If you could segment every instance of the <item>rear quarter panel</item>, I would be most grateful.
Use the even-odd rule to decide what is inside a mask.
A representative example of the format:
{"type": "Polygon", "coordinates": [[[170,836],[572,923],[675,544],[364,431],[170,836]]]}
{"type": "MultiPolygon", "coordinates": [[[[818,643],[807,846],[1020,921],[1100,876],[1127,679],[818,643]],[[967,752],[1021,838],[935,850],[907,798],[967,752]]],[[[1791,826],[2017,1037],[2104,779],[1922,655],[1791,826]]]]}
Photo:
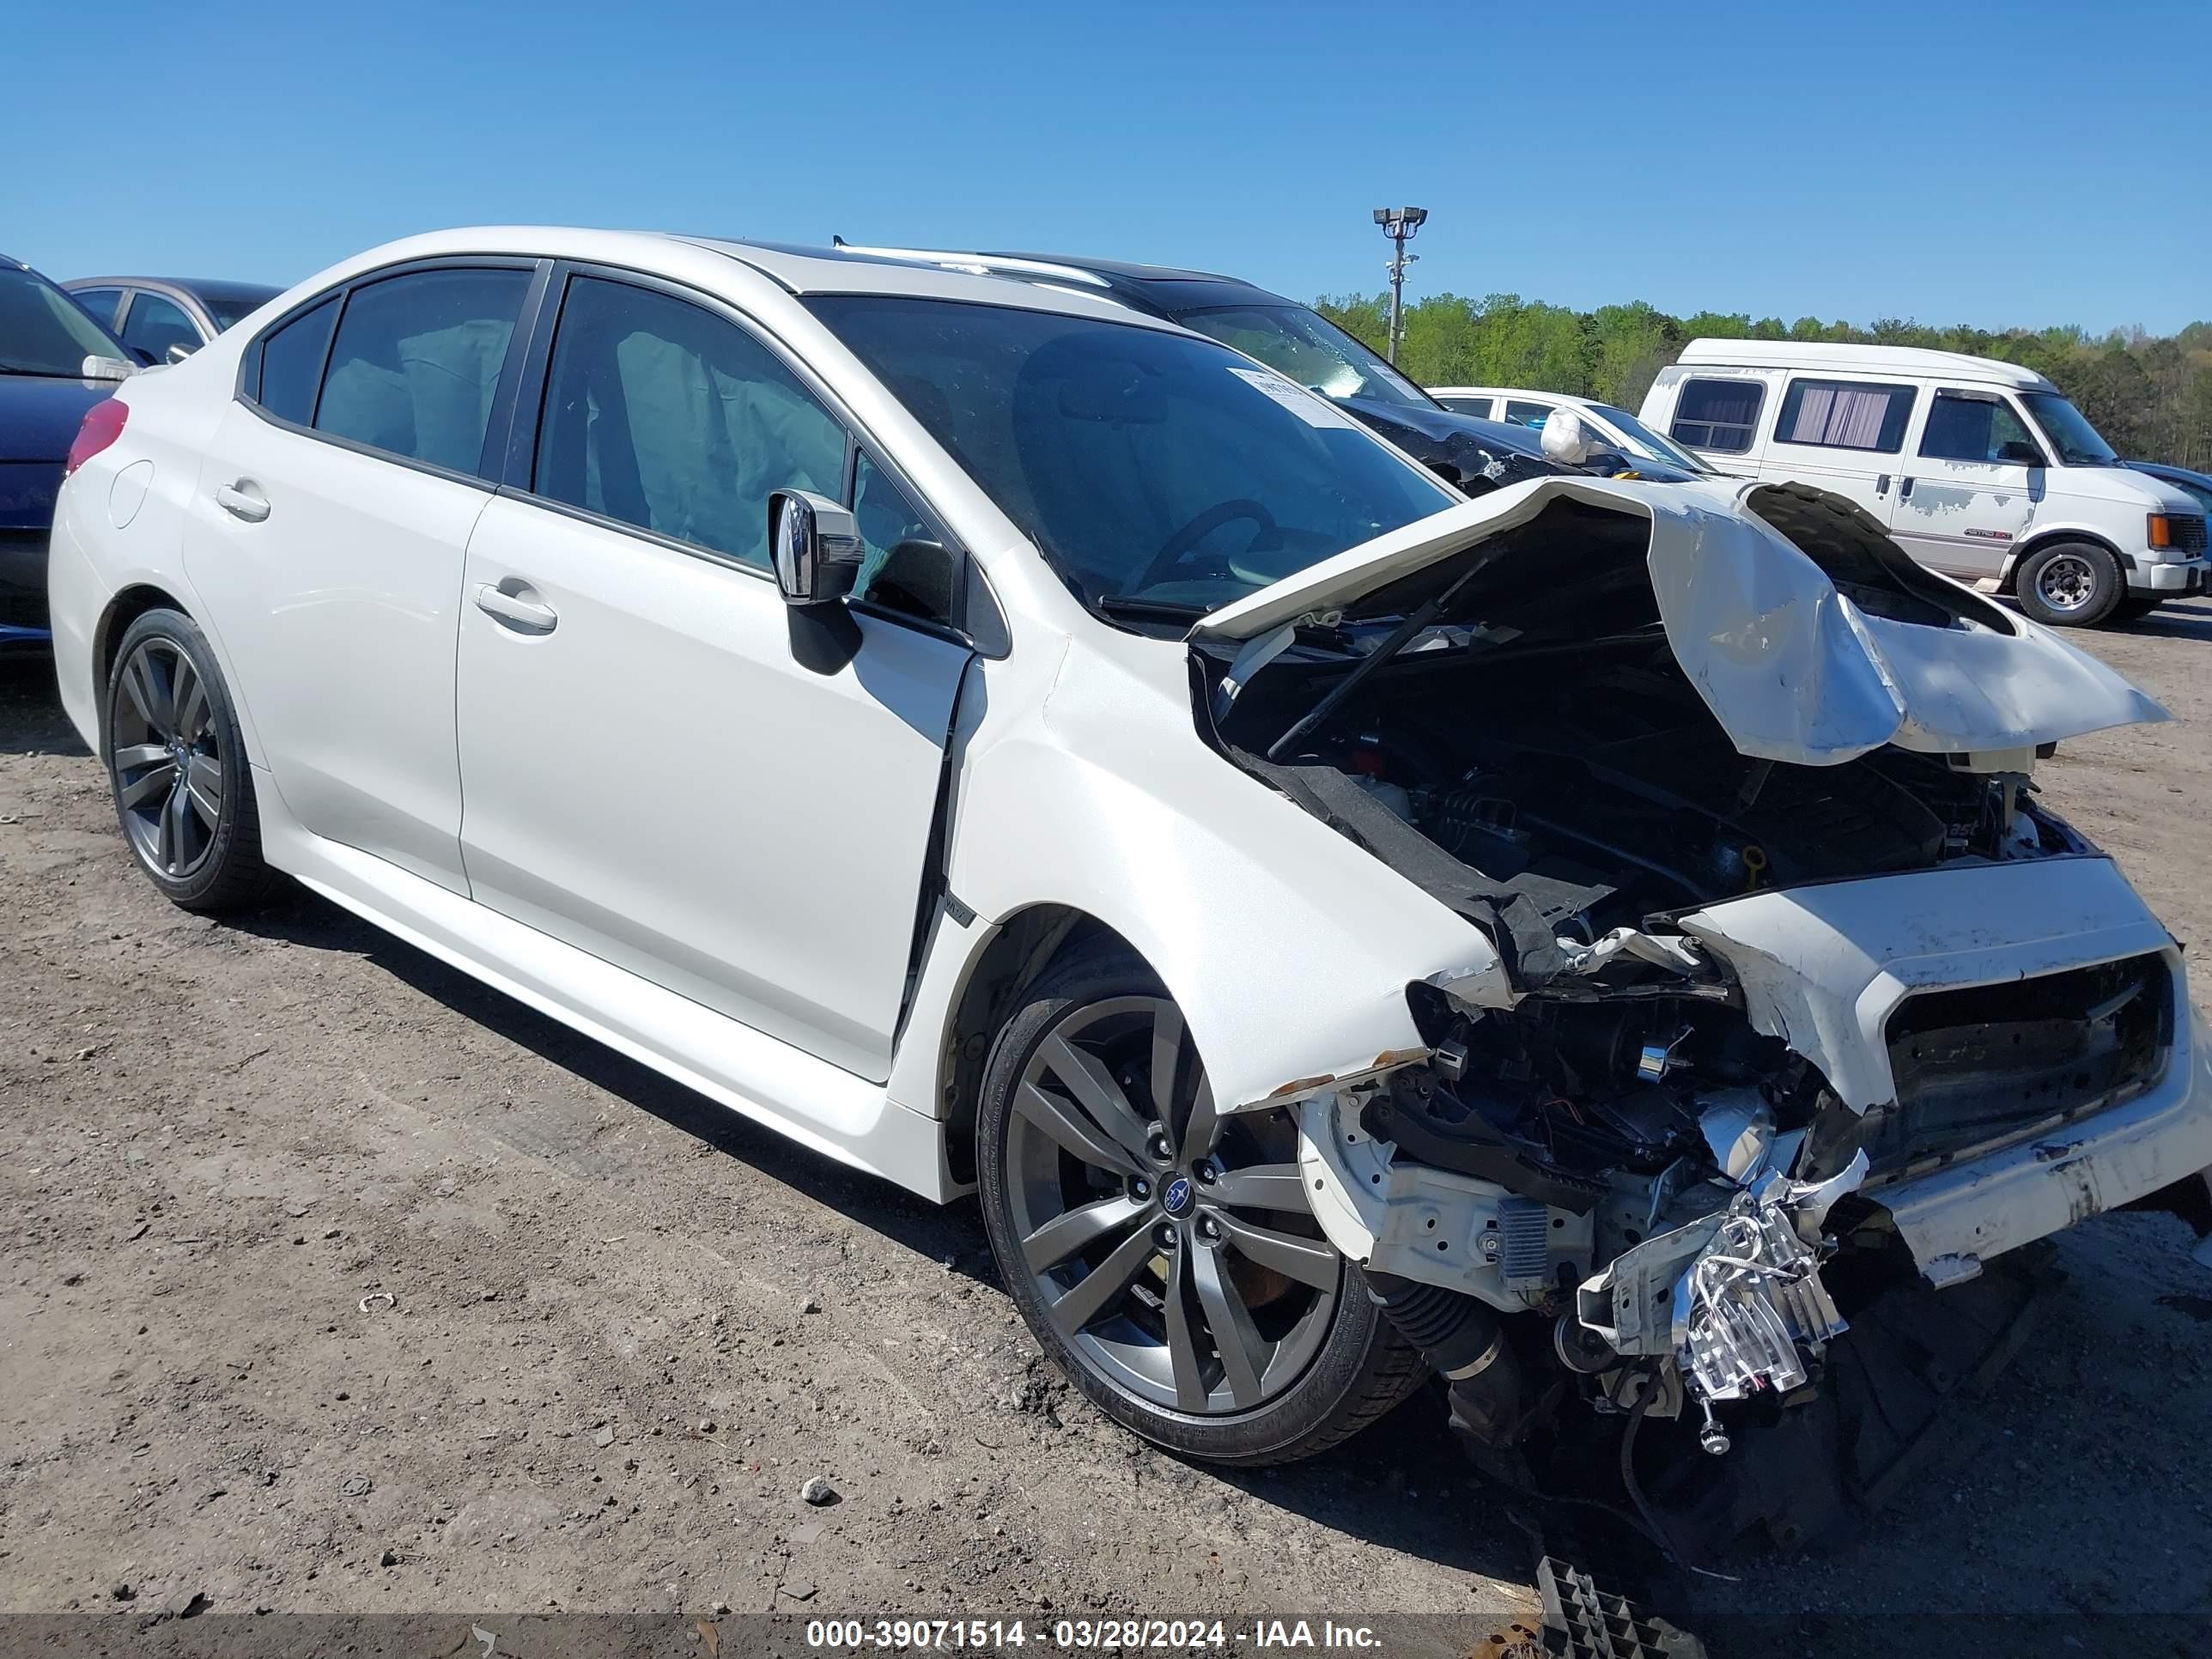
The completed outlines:
{"type": "MultiPolygon", "coordinates": [[[[181,553],[185,518],[198,487],[204,449],[231,398],[236,371],[236,349],[217,343],[177,366],[144,370],[121,384],[116,395],[129,410],[122,436],[64,481],[58,500],[49,568],[57,676],[64,709],[82,738],[97,750],[106,654],[113,648],[115,600],[130,589],[147,586],[169,595],[206,633],[228,684],[237,683],[222,643],[221,619],[211,615],[185,574],[181,553]]],[[[234,696],[250,760],[260,764],[261,750],[249,710],[234,696]]]]}

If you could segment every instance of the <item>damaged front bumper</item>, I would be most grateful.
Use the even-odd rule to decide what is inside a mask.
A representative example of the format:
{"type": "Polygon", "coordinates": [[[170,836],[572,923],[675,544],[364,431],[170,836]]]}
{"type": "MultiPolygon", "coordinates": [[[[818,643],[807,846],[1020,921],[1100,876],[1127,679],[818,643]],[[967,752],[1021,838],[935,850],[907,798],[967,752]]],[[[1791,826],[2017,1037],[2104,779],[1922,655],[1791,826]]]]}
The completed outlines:
{"type": "MultiPolygon", "coordinates": [[[[1400,1328],[1441,1331],[1455,1422],[1491,1451],[1559,1443],[1595,1425],[1531,1425],[1561,1396],[1530,1373],[1576,1373],[1571,1389],[1597,1420],[1687,1419],[1681,1440],[1722,1454],[1753,1425],[1820,1417],[1828,1359],[1863,1316],[1887,1357],[1899,1320],[1975,1326],[1978,1293],[1954,1290],[2009,1254],[2110,1208],[2174,1207],[2203,1231],[2212,1221],[2212,1188],[2195,1210],[2172,1199],[2212,1168],[2212,1032],[2190,1003],[2180,950],[2106,860],[2086,857],[1966,868],[1747,896],[1680,919],[1694,946],[1676,966],[1686,975],[1718,961],[1747,1020],[1826,1079],[1823,1118],[1778,1127],[1774,1099],[1753,1086],[1690,1087],[1702,1139],[1658,1176],[1577,1182],[1559,1165],[1517,1153],[1443,1167],[1420,1107],[1454,1088],[1463,1052],[1303,1104],[1300,1180],[1330,1241],[1364,1267],[1400,1328]],[[2132,1007],[2135,1066],[2052,1083],[2036,1042],[2055,994],[2081,1030],[2112,1036],[2114,1015],[2063,1000],[2079,994],[2132,1007]]],[[[1638,1074],[1674,1080],[1669,1050],[1645,1048],[1638,1074]]],[[[1534,996],[1476,1018],[1512,1022],[1541,1001],[1534,996]]],[[[1889,1421],[1911,1421],[1934,1395],[1910,1407],[1882,1401],[1889,1421]]],[[[2019,1279],[2026,1251],[1994,1275],[2019,1279]]]]}
{"type": "MultiPolygon", "coordinates": [[[[2165,1076],[2142,1096],[2044,1136],[1881,1188],[1874,1194],[1911,1249],[1923,1273],[1937,1283],[1954,1282],[1996,1256],[2100,1213],[2136,1201],[2212,1166],[2212,1024],[2184,1005],[2165,1076]]],[[[2212,1267],[2212,1235],[2207,1235],[2197,1255],[2212,1267]]]]}

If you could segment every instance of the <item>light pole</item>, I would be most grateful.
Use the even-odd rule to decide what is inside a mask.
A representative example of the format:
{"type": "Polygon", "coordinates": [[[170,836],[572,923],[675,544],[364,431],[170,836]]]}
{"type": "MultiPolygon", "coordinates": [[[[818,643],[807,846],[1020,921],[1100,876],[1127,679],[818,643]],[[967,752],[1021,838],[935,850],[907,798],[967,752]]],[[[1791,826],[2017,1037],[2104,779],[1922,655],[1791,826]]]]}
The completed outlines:
{"type": "Polygon", "coordinates": [[[1406,244],[1425,221],[1428,211],[1421,207],[1379,208],[1373,210],[1373,222],[1382,228],[1394,244],[1394,257],[1387,267],[1391,278],[1391,307],[1386,356],[1394,367],[1402,333],[1402,288],[1405,267],[1419,257],[1407,252],[1406,244]]]}

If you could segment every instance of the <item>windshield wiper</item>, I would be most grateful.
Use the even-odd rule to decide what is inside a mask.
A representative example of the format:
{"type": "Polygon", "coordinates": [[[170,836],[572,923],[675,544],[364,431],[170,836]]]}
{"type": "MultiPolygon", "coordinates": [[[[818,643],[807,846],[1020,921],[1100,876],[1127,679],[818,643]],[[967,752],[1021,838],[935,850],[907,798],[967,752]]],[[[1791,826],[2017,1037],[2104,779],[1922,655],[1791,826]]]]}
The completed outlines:
{"type": "Polygon", "coordinates": [[[56,368],[32,364],[0,362],[0,374],[12,374],[39,378],[80,378],[76,370],[66,368],[56,368]]]}
{"type": "Polygon", "coordinates": [[[1196,621],[1206,616],[1212,607],[1193,603],[1149,599],[1136,595],[1109,594],[1099,596],[1095,602],[1100,610],[1112,616],[1124,616],[1142,619],[1196,621]]]}

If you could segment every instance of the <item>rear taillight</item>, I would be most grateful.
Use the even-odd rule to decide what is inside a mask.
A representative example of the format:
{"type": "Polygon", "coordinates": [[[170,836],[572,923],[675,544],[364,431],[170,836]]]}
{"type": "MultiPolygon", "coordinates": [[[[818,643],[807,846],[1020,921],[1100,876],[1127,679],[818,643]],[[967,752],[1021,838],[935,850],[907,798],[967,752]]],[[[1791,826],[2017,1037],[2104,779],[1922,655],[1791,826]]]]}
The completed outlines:
{"type": "Polygon", "coordinates": [[[128,412],[127,404],[111,397],[94,405],[85,416],[79,432],[67,453],[63,477],[73,475],[84,463],[114,443],[124,431],[128,412]]]}

